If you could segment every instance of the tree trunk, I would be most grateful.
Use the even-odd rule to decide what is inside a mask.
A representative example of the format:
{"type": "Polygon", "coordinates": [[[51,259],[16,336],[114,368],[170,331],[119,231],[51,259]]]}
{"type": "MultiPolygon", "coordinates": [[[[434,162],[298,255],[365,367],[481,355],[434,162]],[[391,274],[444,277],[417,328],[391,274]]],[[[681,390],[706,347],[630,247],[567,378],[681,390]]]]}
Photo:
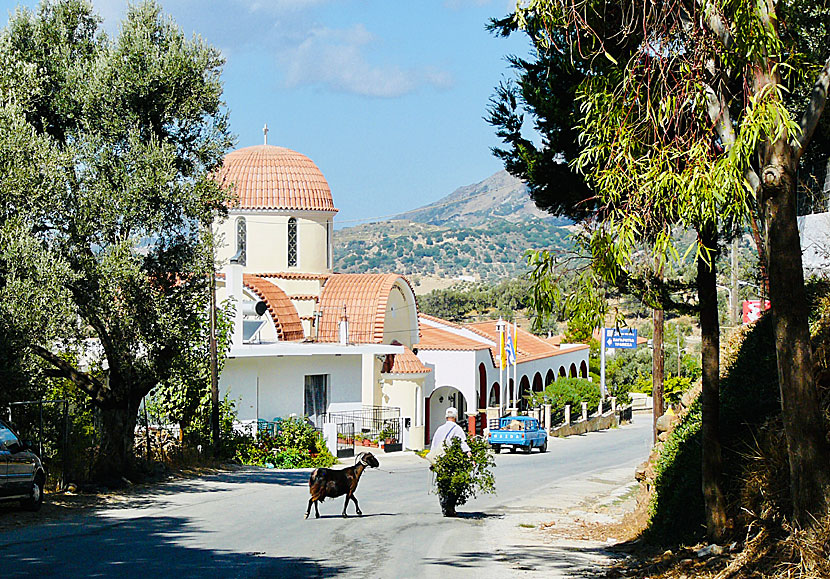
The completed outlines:
{"type": "MultiPolygon", "coordinates": [[[[721,486],[722,472],[722,455],[719,431],[719,328],[715,262],[716,254],[712,251],[709,264],[700,255],[697,260],[697,285],[700,308],[700,320],[702,343],[702,390],[701,394],[702,410],[702,490],[704,498],[707,530],[707,534],[711,540],[718,542],[723,538],[727,523],[725,501],[721,486]]],[[[700,232],[700,244],[712,250],[717,250],[717,240],[713,230],[700,232]]]]}
{"type": "Polygon", "coordinates": [[[140,402],[139,398],[101,409],[100,449],[92,471],[94,480],[112,486],[119,486],[122,482],[122,477],[131,473],[134,466],[134,442],[136,421],[140,402]]]}
{"type": "Polygon", "coordinates": [[[664,328],[664,311],[661,309],[653,309],[653,322],[654,326],[653,339],[653,372],[652,370],[653,380],[652,394],[653,402],[653,442],[657,443],[657,419],[664,414],[665,408],[663,395],[664,389],[664,348],[663,344],[664,328]]]}
{"type": "Polygon", "coordinates": [[[813,374],[812,355],[808,322],[808,303],[804,283],[799,235],[796,214],[796,181],[793,168],[793,150],[784,138],[771,145],[767,164],[762,173],[762,205],[765,217],[770,299],[772,306],[783,420],[788,448],[791,493],[794,522],[798,525],[807,526],[827,511],[830,491],[830,445],[828,445],[813,374]]]}

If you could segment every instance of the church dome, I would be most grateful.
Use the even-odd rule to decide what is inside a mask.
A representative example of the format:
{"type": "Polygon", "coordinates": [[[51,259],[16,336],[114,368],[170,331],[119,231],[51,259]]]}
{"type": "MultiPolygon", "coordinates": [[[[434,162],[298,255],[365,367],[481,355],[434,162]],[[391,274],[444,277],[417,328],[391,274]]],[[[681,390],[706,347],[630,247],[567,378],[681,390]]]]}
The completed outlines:
{"type": "Polygon", "coordinates": [[[216,177],[221,187],[230,187],[233,183],[239,202],[238,209],[336,211],[329,186],[323,174],[312,160],[302,154],[286,148],[269,145],[259,145],[239,149],[227,154],[216,177]]]}

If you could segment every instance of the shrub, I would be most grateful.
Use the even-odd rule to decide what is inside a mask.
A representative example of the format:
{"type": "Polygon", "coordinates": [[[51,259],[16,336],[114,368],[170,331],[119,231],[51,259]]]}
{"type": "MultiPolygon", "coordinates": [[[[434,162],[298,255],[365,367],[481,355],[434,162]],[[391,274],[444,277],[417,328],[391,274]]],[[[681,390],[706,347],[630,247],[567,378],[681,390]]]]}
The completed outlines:
{"type": "Polygon", "coordinates": [[[274,468],[287,469],[329,467],[335,463],[336,459],[330,452],[320,434],[306,421],[292,417],[280,422],[280,428],[274,436],[260,434],[256,439],[248,438],[247,442],[239,445],[236,452],[236,458],[244,464],[274,468]]]}
{"type": "Polygon", "coordinates": [[[571,405],[572,409],[580,408],[583,401],[588,402],[588,412],[594,412],[598,407],[601,395],[599,385],[585,378],[561,378],[550,384],[541,392],[532,393],[526,397],[531,406],[539,406],[543,404],[551,404],[551,409],[554,413],[560,411],[567,405],[571,405]]]}
{"type": "Polygon", "coordinates": [[[471,449],[472,459],[462,450],[459,438],[452,438],[451,444],[447,445],[445,451],[436,461],[434,465],[430,467],[434,472],[438,494],[444,496],[453,495],[457,496],[457,505],[464,505],[469,498],[474,498],[479,493],[495,493],[495,483],[492,470],[495,466],[493,451],[482,437],[475,436],[468,439],[468,443],[471,449]]]}

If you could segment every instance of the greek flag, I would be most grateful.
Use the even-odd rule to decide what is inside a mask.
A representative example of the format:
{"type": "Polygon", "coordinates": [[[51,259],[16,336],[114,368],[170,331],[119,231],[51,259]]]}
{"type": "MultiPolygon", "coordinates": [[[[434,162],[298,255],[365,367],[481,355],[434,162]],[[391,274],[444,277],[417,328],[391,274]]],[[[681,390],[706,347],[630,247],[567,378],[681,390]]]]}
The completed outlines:
{"type": "Polygon", "coordinates": [[[515,365],[516,361],[516,355],[512,337],[508,332],[506,339],[505,350],[508,364],[515,365]]]}

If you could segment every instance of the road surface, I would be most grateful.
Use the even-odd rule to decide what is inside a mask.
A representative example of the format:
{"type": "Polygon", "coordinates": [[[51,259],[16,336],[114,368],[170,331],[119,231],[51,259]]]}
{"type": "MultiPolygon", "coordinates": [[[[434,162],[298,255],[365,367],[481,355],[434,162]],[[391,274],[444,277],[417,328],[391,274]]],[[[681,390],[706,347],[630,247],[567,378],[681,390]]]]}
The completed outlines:
{"type": "MultiPolygon", "coordinates": [[[[129,494],[119,506],[82,512],[65,519],[0,532],[0,558],[3,577],[337,577],[497,577],[520,576],[524,573],[515,563],[525,549],[508,554],[498,549],[492,533],[504,531],[503,519],[513,513],[536,511],[580,498],[558,492],[565,480],[579,491],[581,482],[609,470],[629,472],[648,455],[651,439],[650,419],[636,415],[634,423],[616,429],[550,441],[547,454],[499,454],[495,471],[497,494],[480,496],[459,508],[459,519],[442,518],[436,495],[430,493],[430,475],[425,461],[409,453],[379,457],[382,469],[366,471],[356,492],[364,517],[341,518],[342,497],[320,504],[321,519],[303,519],[308,498],[308,471],[283,471],[249,468],[188,480],[179,480],[129,494]]],[[[537,566],[568,563],[536,559],[537,566]]],[[[535,546],[529,545],[526,553],[532,554],[535,546]]]]}

